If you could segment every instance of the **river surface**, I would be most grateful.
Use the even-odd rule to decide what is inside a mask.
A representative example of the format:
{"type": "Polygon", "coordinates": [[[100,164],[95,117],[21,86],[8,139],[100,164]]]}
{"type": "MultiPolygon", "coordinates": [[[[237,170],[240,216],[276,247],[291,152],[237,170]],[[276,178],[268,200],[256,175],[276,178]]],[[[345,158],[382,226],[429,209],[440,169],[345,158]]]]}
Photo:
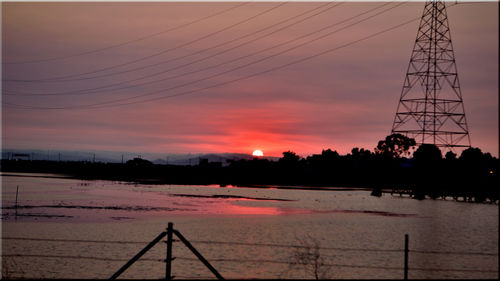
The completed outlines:
{"type": "MultiPolygon", "coordinates": [[[[150,185],[108,181],[85,181],[53,175],[37,174],[2,173],[2,273],[5,278],[82,278],[107,279],[166,228],[169,221],[203,255],[224,278],[248,278],[313,279],[317,276],[324,279],[403,279],[405,234],[409,237],[409,262],[408,278],[413,279],[475,279],[498,278],[498,230],[499,214],[498,205],[436,200],[416,200],[391,196],[373,197],[368,190],[330,190],[220,187],[216,186],[150,185]]],[[[165,277],[166,244],[161,241],[119,277],[132,279],[156,279],[165,277]]],[[[211,272],[179,241],[174,241],[173,249],[172,275],[179,279],[214,278],[211,272]]]]}

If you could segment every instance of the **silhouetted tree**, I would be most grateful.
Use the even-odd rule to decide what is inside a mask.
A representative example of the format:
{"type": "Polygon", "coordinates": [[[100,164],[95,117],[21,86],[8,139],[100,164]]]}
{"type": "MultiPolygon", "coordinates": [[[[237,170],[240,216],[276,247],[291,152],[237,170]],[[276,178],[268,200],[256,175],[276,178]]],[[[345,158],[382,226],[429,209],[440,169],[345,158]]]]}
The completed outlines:
{"type": "Polygon", "coordinates": [[[491,161],[495,158],[488,152],[487,153],[483,153],[483,157],[482,158],[486,161],[491,161]]]}
{"type": "Polygon", "coordinates": [[[137,158],[137,157],[135,158],[127,161],[126,164],[132,166],[137,167],[152,166],[153,164],[152,162],[141,158],[137,158]]]}
{"type": "Polygon", "coordinates": [[[283,153],[283,157],[278,160],[278,167],[276,175],[279,177],[283,184],[297,184],[303,180],[303,170],[304,172],[303,165],[305,163],[300,161],[300,158],[295,152],[289,151],[283,153]]]}
{"type": "Polygon", "coordinates": [[[443,172],[442,166],[440,163],[442,159],[442,155],[440,150],[435,144],[421,144],[413,154],[413,160],[416,170],[415,178],[416,184],[416,190],[414,188],[415,198],[420,199],[424,199],[426,194],[434,198],[438,197],[440,190],[442,190],[445,179],[442,172],[443,172]]]}
{"type": "Polygon", "coordinates": [[[296,153],[291,151],[286,151],[288,152],[283,152],[283,157],[278,160],[281,162],[297,162],[301,159],[300,158],[296,153]]]}
{"type": "Polygon", "coordinates": [[[462,151],[461,156],[460,154],[460,159],[464,161],[469,163],[473,163],[477,164],[481,161],[483,154],[482,152],[479,148],[475,148],[471,147],[462,151]]]}
{"type": "Polygon", "coordinates": [[[436,145],[432,144],[423,144],[418,147],[418,149],[413,153],[413,158],[416,163],[423,163],[428,164],[435,163],[443,158],[440,150],[436,145]]]}
{"type": "Polygon", "coordinates": [[[371,150],[366,150],[362,148],[360,149],[357,147],[356,147],[351,150],[352,157],[355,159],[366,158],[367,158],[371,156],[373,154],[369,151],[371,150]]]}
{"type": "Polygon", "coordinates": [[[494,158],[490,153],[485,153],[483,154],[479,148],[472,148],[472,147],[463,151],[459,159],[462,165],[467,171],[472,172],[483,174],[498,169],[498,159],[494,158]]]}
{"type": "Polygon", "coordinates": [[[445,154],[445,158],[448,160],[455,160],[457,155],[458,154],[453,153],[451,150],[449,151],[445,154]]]}
{"type": "Polygon", "coordinates": [[[375,149],[376,153],[387,157],[394,158],[399,157],[403,155],[410,155],[410,149],[416,145],[415,139],[407,137],[401,134],[392,134],[388,136],[383,140],[379,141],[377,146],[375,149]]]}
{"type": "Polygon", "coordinates": [[[328,150],[322,150],[322,151],[321,157],[324,161],[331,162],[338,160],[340,156],[338,152],[337,151],[333,151],[330,149],[326,149],[328,150]]]}

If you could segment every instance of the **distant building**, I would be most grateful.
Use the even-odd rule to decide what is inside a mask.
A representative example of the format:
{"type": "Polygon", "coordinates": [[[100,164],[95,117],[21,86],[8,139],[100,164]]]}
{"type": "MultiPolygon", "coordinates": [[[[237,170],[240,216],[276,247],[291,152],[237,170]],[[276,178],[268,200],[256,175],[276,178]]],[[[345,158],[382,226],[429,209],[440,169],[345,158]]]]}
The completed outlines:
{"type": "Polygon", "coordinates": [[[10,159],[13,160],[31,160],[31,156],[30,154],[20,153],[12,153],[10,159]]]}

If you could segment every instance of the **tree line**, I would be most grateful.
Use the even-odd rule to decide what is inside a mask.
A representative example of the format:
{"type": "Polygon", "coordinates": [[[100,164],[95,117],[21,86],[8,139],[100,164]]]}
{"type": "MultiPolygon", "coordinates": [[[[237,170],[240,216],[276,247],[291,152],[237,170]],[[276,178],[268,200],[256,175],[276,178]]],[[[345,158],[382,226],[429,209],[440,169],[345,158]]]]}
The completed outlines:
{"type": "Polygon", "coordinates": [[[248,186],[283,185],[314,186],[335,186],[372,188],[375,195],[380,195],[383,190],[402,190],[419,199],[427,197],[436,198],[440,196],[462,196],[480,202],[487,200],[494,201],[498,200],[498,168],[499,160],[488,153],[484,153],[478,148],[471,147],[463,150],[459,156],[450,150],[443,156],[441,150],[433,144],[423,144],[417,147],[415,140],[399,134],[393,134],[379,141],[373,152],[362,148],[354,148],[347,155],[341,155],[336,151],[329,149],[324,150],[320,153],[303,158],[292,151],[286,151],[278,161],[272,161],[256,157],[251,160],[228,160],[228,165],[224,165],[220,162],[210,162],[206,159],[200,159],[200,163],[194,166],[156,165],[145,159],[136,158],[123,164],[113,163],[70,162],[11,160],[2,160],[2,171],[61,173],[84,179],[102,179],[164,184],[211,184],[248,186]]]}

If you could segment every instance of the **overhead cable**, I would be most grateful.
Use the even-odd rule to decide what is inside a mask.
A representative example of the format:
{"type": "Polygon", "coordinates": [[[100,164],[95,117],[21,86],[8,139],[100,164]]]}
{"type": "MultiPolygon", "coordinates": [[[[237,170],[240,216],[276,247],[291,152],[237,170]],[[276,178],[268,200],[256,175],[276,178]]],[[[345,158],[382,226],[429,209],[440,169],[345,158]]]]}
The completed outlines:
{"type": "Polygon", "coordinates": [[[278,8],[286,4],[286,2],[284,2],[263,11],[255,15],[249,17],[236,23],[230,25],[218,30],[184,43],[171,48],[165,49],[159,52],[152,54],[136,59],[122,63],[86,72],[55,77],[40,79],[3,79],[3,81],[8,82],[38,82],[52,80],[59,80],[74,77],[82,76],[96,73],[128,65],[149,59],[155,57],[162,55],[169,52],[192,44],[215,35],[223,32],[237,26],[252,20],[260,16],[278,8]]]}
{"type": "Polygon", "coordinates": [[[225,13],[240,7],[246,5],[251,2],[244,2],[239,4],[215,13],[175,27],[144,36],[108,46],[95,49],[83,52],[68,55],[49,58],[39,59],[26,61],[10,62],[2,62],[2,64],[29,64],[46,62],[59,60],[63,60],[75,57],[91,54],[99,52],[124,46],[133,43],[141,41],[164,34],[177,30],[208,19],[225,13]]]}

